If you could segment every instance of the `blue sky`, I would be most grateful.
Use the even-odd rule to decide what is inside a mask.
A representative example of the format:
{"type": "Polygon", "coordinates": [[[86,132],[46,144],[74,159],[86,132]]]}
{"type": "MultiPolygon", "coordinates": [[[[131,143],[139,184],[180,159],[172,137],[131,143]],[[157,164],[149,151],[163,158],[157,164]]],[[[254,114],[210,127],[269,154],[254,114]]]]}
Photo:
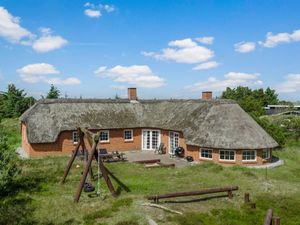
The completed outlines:
{"type": "Polygon", "coordinates": [[[34,0],[0,0],[0,90],[5,90],[8,83],[13,83],[36,97],[43,95],[48,91],[51,83],[59,87],[62,93],[72,97],[91,97],[102,98],[113,97],[117,93],[121,96],[126,96],[126,87],[137,87],[139,98],[198,98],[203,90],[212,90],[217,97],[227,86],[234,87],[239,85],[257,88],[270,86],[278,91],[281,99],[300,100],[300,2],[287,0],[241,1],[236,0],[220,1],[177,1],[173,0],[155,1],[79,1],[57,0],[40,1],[34,0]]]}

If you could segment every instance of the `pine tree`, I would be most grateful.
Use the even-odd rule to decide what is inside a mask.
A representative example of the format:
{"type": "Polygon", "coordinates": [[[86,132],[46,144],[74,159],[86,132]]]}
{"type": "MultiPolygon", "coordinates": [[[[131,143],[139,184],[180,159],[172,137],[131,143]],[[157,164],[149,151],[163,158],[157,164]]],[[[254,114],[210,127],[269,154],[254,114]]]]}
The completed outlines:
{"type": "Polygon", "coordinates": [[[52,83],[51,86],[46,98],[49,99],[56,99],[60,97],[60,92],[52,83]]]}

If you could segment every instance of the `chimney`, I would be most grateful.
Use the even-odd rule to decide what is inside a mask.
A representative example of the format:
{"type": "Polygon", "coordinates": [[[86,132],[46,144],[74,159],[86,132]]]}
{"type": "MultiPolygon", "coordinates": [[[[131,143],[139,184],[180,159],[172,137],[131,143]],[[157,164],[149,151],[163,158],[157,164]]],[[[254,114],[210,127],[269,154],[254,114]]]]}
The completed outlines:
{"type": "Polygon", "coordinates": [[[137,100],[137,92],[136,88],[128,88],[128,98],[131,102],[132,100],[135,101],[137,100]]]}
{"type": "Polygon", "coordinates": [[[205,100],[212,100],[212,91],[203,91],[202,94],[202,99],[205,100]]]}

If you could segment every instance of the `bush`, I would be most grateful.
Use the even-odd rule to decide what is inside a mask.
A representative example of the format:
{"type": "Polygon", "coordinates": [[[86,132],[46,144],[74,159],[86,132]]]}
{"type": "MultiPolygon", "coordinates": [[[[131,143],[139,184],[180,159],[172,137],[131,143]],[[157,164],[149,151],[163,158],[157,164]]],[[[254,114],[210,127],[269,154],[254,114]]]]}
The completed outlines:
{"type": "Polygon", "coordinates": [[[4,131],[2,127],[0,125],[0,196],[1,196],[5,195],[11,191],[10,187],[17,175],[20,171],[17,166],[17,158],[15,154],[12,149],[10,149],[7,143],[7,135],[4,131]]]}
{"type": "Polygon", "coordinates": [[[263,117],[264,118],[253,117],[259,125],[263,127],[269,135],[271,135],[276,142],[281,146],[283,146],[284,145],[286,141],[286,137],[282,128],[279,126],[270,122],[267,118],[263,117]]]}

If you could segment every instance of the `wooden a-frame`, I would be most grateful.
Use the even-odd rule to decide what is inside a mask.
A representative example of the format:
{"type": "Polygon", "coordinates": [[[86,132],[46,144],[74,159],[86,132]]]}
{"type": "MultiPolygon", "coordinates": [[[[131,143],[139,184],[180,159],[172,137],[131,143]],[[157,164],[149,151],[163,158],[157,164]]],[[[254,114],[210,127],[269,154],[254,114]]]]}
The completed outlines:
{"type": "MultiPolygon", "coordinates": [[[[79,184],[75,194],[74,201],[77,202],[79,201],[82,191],[85,182],[88,174],[92,175],[91,165],[97,149],[97,145],[99,141],[100,134],[99,132],[95,134],[91,132],[86,129],[80,128],[78,128],[78,130],[79,140],[71,157],[65,169],[64,174],[61,180],[61,184],[63,184],[64,183],[73,163],[78,153],[80,146],[81,146],[84,151],[87,150],[89,154],[88,153],[88,158],[79,184]],[[83,140],[87,139],[89,147],[92,149],[89,152],[86,148],[85,141],[83,140]]],[[[105,166],[104,166],[102,158],[99,158],[99,163],[98,161],[99,168],[106,183],[108,187],[108,188],[113,196],[116,197],[116,192],[113,186],[108,174],[110,174],[105,166]]],[[[96,160],[98,159],[95,156],[96,160]]]]}

